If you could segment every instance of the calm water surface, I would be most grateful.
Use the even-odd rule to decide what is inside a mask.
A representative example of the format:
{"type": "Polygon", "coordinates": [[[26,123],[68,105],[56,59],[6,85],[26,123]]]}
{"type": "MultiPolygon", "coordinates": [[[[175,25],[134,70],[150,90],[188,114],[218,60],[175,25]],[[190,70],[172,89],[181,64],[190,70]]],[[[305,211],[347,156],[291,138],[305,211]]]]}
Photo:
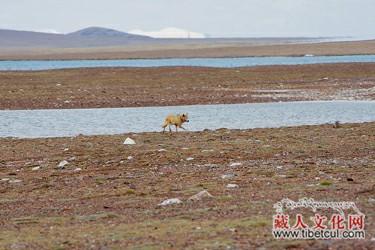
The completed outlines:
{"type": "Polygon", "coordinates": [[[308,64],[331,63],[369,62],[375,62],[375,55],[352,55],[350,56],[315,56],[293,57],[254,57],[232,58],[182,58],[160,59],[136,59],[114,60],[46,60],[34,61],[30,60],[10,61],[0,61],[0,71],[9,70],[37,70],[58,69],[71,68],[94,67],[151,67],[174,66],[194,66],[217,67],[225,68],[238,67],[269,65],[293,65],[308,64]]]}
{"type": "Polygon", "coordinates": [[[375,121],[375,101],[320,101],[318,102],[295,102],[273,103],[213,105],[172,106],[166,107],[120,108],[90,109],[42,110],[30,110],[0,111],[0,137],[17,137],[26,138],[75,136],[79,134],[91,135],[114,134],[133,132],[144,132],[161,131],[161,125],[165,116],[171,113],[189,112],[190,123],[184,125],[188,130],[197,131],[205,129],[231,128],[236,129],[259,128],[332,123],[337,120],[341,122],[362,122],[375,121]]]}

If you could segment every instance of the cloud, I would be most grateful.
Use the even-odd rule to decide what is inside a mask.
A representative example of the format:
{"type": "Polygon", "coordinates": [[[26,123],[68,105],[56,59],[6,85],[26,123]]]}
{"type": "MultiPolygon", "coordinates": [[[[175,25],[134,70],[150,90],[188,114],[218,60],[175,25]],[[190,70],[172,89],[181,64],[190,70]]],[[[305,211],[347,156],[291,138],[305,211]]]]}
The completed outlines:
{"type": "Polygon", "coordinates": [[[148,36],[156,38],[203,38],[207,37],[202,33],[194,32],[182,29],[171,27],[167,27],[169,28],[165,28],[158,31],[143,31],[138,29],[129,31],[129,33],[133,34],[142,35],[148,36]]]}

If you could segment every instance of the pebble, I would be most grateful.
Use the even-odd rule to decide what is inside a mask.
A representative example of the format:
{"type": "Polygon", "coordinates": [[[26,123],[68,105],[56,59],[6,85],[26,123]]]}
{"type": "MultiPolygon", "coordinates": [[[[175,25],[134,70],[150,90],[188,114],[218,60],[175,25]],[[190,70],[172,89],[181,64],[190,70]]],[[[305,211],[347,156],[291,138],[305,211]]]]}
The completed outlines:
{"type": "Polygon", "coordinates": [[[282,169],[284,167],[282,166],[276,166],[277,169],[282,169]]]}
{"type": "Polygon", "coordinates": [[[375,203],[375,199],[373,198],[369,198],[368,201],[370,203],[375,203]]]}
{"type": "Polygon", "coordinates": [[[225,187],[230,188],[239,188],[239,185],[235,184],[227,184],[227,186],[225,187]]]}
{"type": "Polygon", "coordinates": [[[74,172],[78,172],[82,170],[81,168],[76,168],[75,167],[74,172]]]}
{"type": "Polygon", "coordinates": [[[189,148],[183,147],[182,150],[189,150],[189,148]]]}
{"type": "Polygon", "coordinates": [[[127,137],[123,144],[126,145],[133,145],[137,143],[132,139],[128,137],[128,139],[127,137]]]}
{"type": "Polygon", "coordinates": [[[220,177],[223,179],[229,179],[235,177],[235,174],[231,173],[229,174],[224,174],[220,177]]]}
{"type": "Polygon", "coordinates": [[[173,198],[165,200],[158,205],[160,206],[166,206],[170,205],[179,204],[183,202],[180,199],[176,198],[173,198]]]}
{"type": "Polygon", "coordinates": [[[10,178],[2,178],[1,181],[5,182],[10,180],[10,178]]]}
{"type": "Polygon", "coordinates": [[[241,163],[232,163],[228,166],[233,167],[241,166],[243,164],[241,163]]]}
{"type": "Polygon", "coordinates": [[[195,159],[193,157],[189,157],[185,159],[188,161],[191,161],[195,159]]]}
{"type": "Polygon", "coordinates": [[[163,149],[159,149],[158,152],[166,152],[168,150],[163,149]]]}
{"type": "Polygon", "coordinates": [[[33,167],[32,170],[32,171],[36,171],[40,169],[40,166],[35,166],[37,167],[33,167]]]}
{"type": "Polygon", "coordinates": [[[192,196],[187,200],[192,201],[199,201],[203,199],[209,198],[213,198],[213,197],[208,191],[204,190],[192,196]]]}
{"type": "Polygon", "coordinates": [[[128,160],[132,160],[133,158],[133,156],[128,156],[127,158],[128,160]]]}
{"type": "Polygon", "coordinates": [[[62,161],[58,164],[57,168],[62,169],[64,169],[67,164],[68,166],[69,162],[65,160],[64,160],[62,161]]]}
{"type": "Polygon", "coordinates": [[[208,149],[200,151],[203,152],[214,152],[214,150],[212,149],[206,150],[208,149]]]}

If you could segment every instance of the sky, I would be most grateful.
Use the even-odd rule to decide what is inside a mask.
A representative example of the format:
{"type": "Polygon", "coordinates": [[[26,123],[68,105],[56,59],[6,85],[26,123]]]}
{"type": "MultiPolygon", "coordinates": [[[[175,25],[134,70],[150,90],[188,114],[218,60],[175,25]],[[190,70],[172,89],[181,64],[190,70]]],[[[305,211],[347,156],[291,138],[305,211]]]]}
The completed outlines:
{"type": "Polygon", "coordinates": [[[98,26],[156,36],[189,36],[230,37],[323,37],[348,36],[354,37],[375,38],[375,0],[104,0],[0,0],[0,28],[7,29],[27,30],[66,33],[74,31],[91,26],[98,26]]]}

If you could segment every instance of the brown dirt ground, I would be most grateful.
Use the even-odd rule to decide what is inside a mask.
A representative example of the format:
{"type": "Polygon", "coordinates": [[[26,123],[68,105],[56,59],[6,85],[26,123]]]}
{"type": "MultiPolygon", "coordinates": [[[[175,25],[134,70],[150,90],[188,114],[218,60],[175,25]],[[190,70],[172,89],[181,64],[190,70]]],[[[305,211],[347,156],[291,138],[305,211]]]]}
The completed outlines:
{"type": "Polygon", "coordinates": [[[0,109],[29,109],[74,108],[118,107],[201,104],[265,102],[307,100],[375,100],[375,63],[352,63],[350,64],[332,64],[289,66],[270,66],[228,69],[189,67],[133,68],[104,68],[57,70],[26,72],[0,72],[0,109]]]}
{"type": "Polygon", "coordinates": [[[72,48],[34,48],[30,49],[24,48],[0,49],[0,60],[43,60],[92,59],[117,59],[140,58],[175,58],[198,57],[233,57],[256,56],[302,56],[306,54],[323,55],[342,55],[365,54],[375,54],[375,40],[367,41],[331,42],[294,44],[259,44],[250,42],[240,43],[213,43],[209,44],[205,43],[156,45],[144,45],[117,47],[72,48]]]}
{"type": "Polygon", "coordinates": [[[335,129],[330,125],[267,129],[206,131],[200,132],[126,134],[126,135],[39,139],[0,139],[0,228],[0,249],[123,249],[127,247],[138,249],[151,249],[155,248],[174,249],[188,248],[193,249],[303,249],[374,249],[375,225],[374,201],[375,197],[374,173],[375,163],[375,123],[347,124],[335,129]],[[366,240],[326,241],[280,241],[272,239],[271,228],[274,203],[284,198],[296,200],[305,197],[328,201],[354,201],[362,212],[366,214],[366,240]],[[215,198],[189,203],[187,198],[202,190],[208,190],[215,198]],[[184,203],[167,207],[159,207],[158,203],[168,198],[180,198],[184,203]],[[134,138],[138,144],[132,146],[122,145],[127,136],[134,138]],[[69,164],[63,170],[55,169],[56,165],[63,160],[68,160],[69,164]],[[228,182],[240,185],[238,189],[226,189],[228,182]],[[231,173],[235,175],[232,179],[222,179],[221,175],[231,173]],[[234,162],[243,164],[234,168],[229,165],[234,162]],[[39,171],[31,169],[40,166],[39,171]]]}

